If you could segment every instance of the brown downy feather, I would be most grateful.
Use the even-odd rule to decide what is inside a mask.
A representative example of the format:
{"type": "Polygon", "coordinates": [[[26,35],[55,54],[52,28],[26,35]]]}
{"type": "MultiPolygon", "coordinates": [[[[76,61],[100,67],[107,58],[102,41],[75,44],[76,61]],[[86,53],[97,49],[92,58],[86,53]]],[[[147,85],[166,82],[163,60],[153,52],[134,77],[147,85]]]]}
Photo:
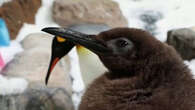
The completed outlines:
{"type": "Polygon", "coordinates": [[[143,30],[127,28],[118,28],[100,33],[97,38],[104,42],[120,37],[126,37],[134,43],[135,47],[128,55],[120,56],[99,56],[104,65],[110,70],[98,78],[87,88],[80,105],[78,110],[195,110],[195,82],[190,71],[183,62],[181,58],[177,53],[172,47],[157,40],[151,35],[143,30]]]}

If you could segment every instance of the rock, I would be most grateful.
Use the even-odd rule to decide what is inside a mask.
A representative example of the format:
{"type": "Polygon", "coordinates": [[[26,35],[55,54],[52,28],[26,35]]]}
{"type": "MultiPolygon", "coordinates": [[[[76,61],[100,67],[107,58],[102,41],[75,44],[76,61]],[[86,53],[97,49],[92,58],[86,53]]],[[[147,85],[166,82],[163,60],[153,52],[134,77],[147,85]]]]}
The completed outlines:
{"type": "Polygon", "coordinates": [[[45,48],[50,50],[51,48],[51,44],[53,36],[47,34],[39,33],[35,33],[31,34],[26,37],[24,37],[26,38],[22,40],[21,43],[24,49],[26,50],[34,48],[39,47],[45,48]]]}
{"type": "Polygon", "coordinates": [[[73,25],[69,27],[67,28],[69,28],[76,31],[88,34],[97,34],[103,31],[105,31],[110,29],[112,28],[107,25],[103,24],[79,24],[77,25],[73,25]]]}
{"type": "Polygon", "coordinates": [[[142,14],[140,15],[140,19],[144,22],[144,29],[145,29],[150,32],[154,35],[157,33],[155,32],[157,28],[156,23],[158,20],[162,19],[162,14],[160,12],[151,10],[149,10],[142,12],[142,14]]]}
{"type": "Polygon", "coordinates": [[[71,25],[87,23],[98,24],[106,24],[109,26],[113,27],[117,27],[128,26],[127,20],[125,18],[122,14],[119,7],[117,3],[111,0],[55,0],[53,6],[53,18],[55,22],[64,27],[71,26],[71,25]]]}
{"type": "MultiPolygon", "coordinates": [[[[94,79],[101,75],[107,70],[103,65],[99,59],[97,55],[87,49],[83,47],[78,45],[77,48],[77,50],[79,58],[80,66],[83,79],[85,85],[89,85],[94,79]]],[[[106,25],[89,24],[84,24],[80,25],[75,25],[68,28],[84,33],[89,34],[97,34],[103,31],[110,30],[108,29],[112,28],[106,25]]]]}
{"type": "Polygon", "coordinates": [[[31,88],[27,89],[24,93],[20,94],[10,95],[6,95],[4,96],[0,95],[0,109],[3,110],[74,110],[73,103],[71,100],[71,96],[68,95],[67,91],[61,88],[46,88],[40,87],[42,88],[36,87],[36,90],[34,87],[33,89],[31,88]]]}
{"type": "MultiPolygon", "coordinates": [[[[46,34],[41,34],[37,33],[39,34],[32,34],[26,37],[22,42],[22,44],[25,50],[17,55],[16,56],[13,61],[10,62],[5,68],[2,72],[7,76],[10,77],[22,77],[29,81],[29,86],[31,87],[34,85],[38,85],[45,86],[45,79],[51,55],[51,49],[52,37],[46,34]]],[[[50,77],[48,87],[50,87],[65,88],[71,96],[72,92],[71,79],[69,74],[70,68],[69,56],[64,56],[67,61],[61,60],[60,61],[56,66],[52,72],[52,73],[50,77]]]]}
{"type": "Polygon", "coordinates": [[[38,9],[41,5],[41,0],[13,0],[10,2],[4,3],[0,8],[0,17],[4,19],[5,20],[8,27],[8,29],[10,33],[11,39],[15,39],[18,33],[24,22],[31,23],[33,24],[35,19],[35,15],[38,9]]]}
{"type": "Polygon", "coordinates": [[[171,30],[168,32],[168,36],[167,41],[168,44],[173,46],[182,57],[185,60],[190,60],[194,58],[195,58],[195,30],[194,30],[191,28],[180,28],[182,29],[177,29],[171,30]]]}

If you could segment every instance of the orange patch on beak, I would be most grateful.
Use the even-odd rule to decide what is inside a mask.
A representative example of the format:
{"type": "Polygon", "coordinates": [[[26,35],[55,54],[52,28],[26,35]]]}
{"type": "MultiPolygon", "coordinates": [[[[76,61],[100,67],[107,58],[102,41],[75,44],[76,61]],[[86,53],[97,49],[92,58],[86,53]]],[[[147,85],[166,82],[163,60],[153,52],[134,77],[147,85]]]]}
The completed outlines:
{"type": "Polygon", "coordinates": [[[56,57],[52,63],[51,68],[49,72],[53,72],[52,71],[57,63],[60,59],[57,57],[57,59],[56,57]]]}

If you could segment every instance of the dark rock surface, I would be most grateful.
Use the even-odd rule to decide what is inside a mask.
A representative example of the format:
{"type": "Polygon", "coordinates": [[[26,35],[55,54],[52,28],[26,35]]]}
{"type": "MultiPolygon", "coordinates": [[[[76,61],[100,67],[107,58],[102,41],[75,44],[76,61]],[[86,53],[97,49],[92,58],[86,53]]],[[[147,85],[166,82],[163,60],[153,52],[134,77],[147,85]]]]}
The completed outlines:
{"type": "Polygon", "coordinates": [[[64,27],[70,26],[72,25],[85,23],[100,24],[107,24],[108,26],[115,27],[127,26],[128,25],[127,21],[122,14],[119,7],[117,3],[111,0],[55,0],[53,6],[53,18],[55,22],[64,27]]]}
{"type": "Polygon", "coordinates": [[[167,43],[170,45],[172,45],[182,57],[185,60],[190,60],[194,58],[195,58],[195,31],[193,29],[189,28],[182,28],[180,29],[170,30],[168,33],[167,43]]]}
{"type": "Polygon", "coordinates": [[[15,39],[18,33],[24,22],[33,24],[35,20],[35,18],[34,18],[37,11],[41,5],[41,0],[13,0],[10,2],[4,3],[0,8],[0,17],[4,19],[6,22],[8,29],[10,33],[11,39],[15,39]]]}
{"type": "Polygon", "coordinates": [[[157,28],[156,23],[158,20],[162,19],[162,14],[160,12],[151,10],[149,10],[142,12],[142,14],[140,15],[140,19],[144,22],[144,29],[145,29],[150,32],[154,35],[157,33],[155,32],[157,28]]]}

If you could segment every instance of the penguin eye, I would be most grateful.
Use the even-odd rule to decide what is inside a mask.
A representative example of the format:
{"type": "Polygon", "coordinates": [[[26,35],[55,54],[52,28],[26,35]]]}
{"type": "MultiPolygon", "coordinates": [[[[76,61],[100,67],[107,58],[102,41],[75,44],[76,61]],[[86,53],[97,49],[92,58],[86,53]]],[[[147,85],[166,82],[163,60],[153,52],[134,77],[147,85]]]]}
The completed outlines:
{"type": "Polygon", "coordinates": [[[116,45],[119,47],[124,47],[128,45],[129,43],[126,41],[122,39],[118,39],[120,40],[117,40],[116,45]]]}

